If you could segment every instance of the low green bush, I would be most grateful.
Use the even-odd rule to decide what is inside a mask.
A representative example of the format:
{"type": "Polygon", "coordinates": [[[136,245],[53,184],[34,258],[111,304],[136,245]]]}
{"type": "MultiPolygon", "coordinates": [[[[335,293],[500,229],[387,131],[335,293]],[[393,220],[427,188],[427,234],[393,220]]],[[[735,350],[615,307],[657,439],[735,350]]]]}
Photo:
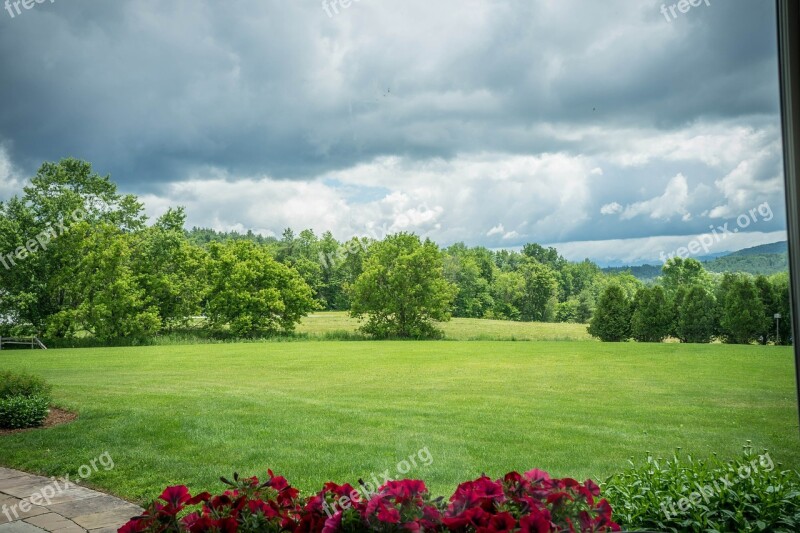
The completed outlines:
{"type": "Polygon", "coordinates": [[[0,371],[0,429],[16,429],[40,426],[47,416],[51,397],[51,386],[41,378],[34,375],[9,371],[0,371]]]}
{"type": "Polygon", "coordinates": [[[51,386],[38,376],[28,374],[9,371],[0,371],[0,399],[19,396],[26,397],[32,397],[36,396],[50,398],[51,386]]]}
{"type": "Polygon", "coordinates": [[[0,398],[0,428],[5,429],[16,429],[40,426],[48,415],[49,407],[49,398],[42,396],[13,396],[5,398],[0,398]]]}
{"type": "Polygon", "coordinates": [[[685,459],[679,458],[676,452],[671,460],[661,461],[648,454],[645,463],[637,465],[632,461],[630,468],[609,478],[603,485],[603,493],[614,510],[614,520],[625,529],[654,530],[668,532],[763,532],[800,532],[800,474],[792,470],[782,470],[779,463],[774,463],[768,452],[756,454],[748,443],[740,458],[724,462],[715,456],[706,460],[697,460],[689,456],[685,459]]]}

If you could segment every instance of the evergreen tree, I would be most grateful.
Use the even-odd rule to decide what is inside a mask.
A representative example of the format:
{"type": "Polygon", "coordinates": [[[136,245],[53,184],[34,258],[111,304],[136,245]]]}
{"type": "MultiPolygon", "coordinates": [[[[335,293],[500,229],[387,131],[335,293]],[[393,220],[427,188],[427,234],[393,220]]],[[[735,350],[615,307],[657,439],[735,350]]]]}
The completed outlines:
{"type": "Polygon", "coordinates": [[[721,330],[725,342],[739,344],[749,344],[758,339],[764,329],[765,309],[752,280],[745,276],[740,276],[732,282],[726,294],[720,322],[721,330]]]}
{"type": "Polygon", "coordinates": [[[631,313],[630,304],[622,288],[617,285],[610,285],[605,290],[599,300],[588,329],[589,333],[605,342],[619,342],[628,340],[631,335],[631,313]]]}
{"type": "Polygon", "coordinates": [[[771,340],[775,341],[774,315],[779,312],[778,300],[774,286],[765,275],[760,275],[755,278],[754,283],[756,290],[763,305],[765,314],[762,321],[762,329],[759,335],[761,343],[765,345],[771,340]]]}
{"type": "Polygon", "coordinates": [[[671,315],[663,288],[659,286],[650,288],[646,287],[640,288],[634,299],[631,323],[631,332],[634,339],[641,342],[661,342],[668,336],[670,328],[670,319],[671,315]]]}
{"type": "Polygon", "coordinates": [[[709,343],[715,335],[717,321],[716,298],[702,286],[696,285],[687,290],[678,311],[676,327],[676,335],[682,342],[697,343],[709,343]]]}

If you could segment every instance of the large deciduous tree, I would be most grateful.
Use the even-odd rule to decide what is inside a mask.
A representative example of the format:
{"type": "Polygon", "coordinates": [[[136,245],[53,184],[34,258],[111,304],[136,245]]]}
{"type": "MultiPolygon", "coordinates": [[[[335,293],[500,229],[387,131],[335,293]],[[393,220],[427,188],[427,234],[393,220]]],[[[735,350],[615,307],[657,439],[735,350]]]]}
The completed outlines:
{"type": "Polygon", "coordinates": [[[85,221],[68,234],[71,239],[78,238],[80,243],[80,258],[68,263],[60,273],[53,278],[54,285],[63,291],[63,309],[48,318],[46,334],[50,337],[69,338],[87,332],[100,341],[143,338],[159,332],[160,322],[157,306],[152,305],[133,270],[133,236],[108,223],[91,226],[85,221]]]}
{"type": "Polygon", "coordinates": [[[158,309],[162,330],[169,331],[179,327],[187,327],[192,321],[192,317],[201,314],[203,301],[208,291],[207,280],[205,273],[207,257],[205,250],[191,243],[186,237],[184,227],[186,218],[183,208],[170,209],[151,226],[135,234],[135,245],[133,269],[150,302],[158,309]]]}
{"type": "Polygon", "coordinates": [[[462,242],[447,248],[444,252],[444,271],[446,279],[455,285],[458,291],[453,306],[453,315],[458,317],[481,318],[491,307],[493,302],[490,291],[489,281],[483,277],[484,272],[476,258],[462,242]]]}
{"type": "Polygon", "coordinates": [[[433,322],[450,320],[451,306],[456,294],[456,288],[444,278],[442,255],[438,247],[428,239],[422,242],[418,236],[406,232],[388,236],[382,241],[373,244],[364,263],[364,270],[353,285],[351,293],[351,316],[366,320],[361,327],[362,331],[378,338],[396,337],[405,338],[424,338],[438,336],[440,332],[433,322]]]}
{"type": "Polygon", "coordinates": [[[521,320],[528,321],[551,322],[555,319],[558,301],[557,296],[559,287],[556,272],[549,266],[534,260],[525,260],[519,269],[524,280],[525,296],[520,306],[521,320]]]}
{"type": "Polygon", "coordinates": [[[668,260],[664,265],[662,269],[662,275],[660,279],[662,285],[667,294],[668,298],[672,299],[679,288],[683,287],[688,290],[691,286],[699,285],[708,288],[712,285],[710,276],[701,263],[695,259],[691,258],[684,259],[680,257],[675,257],[668,260]]]}
{"type": "Polygon", "coordinates": [[[276,261],[266,248],[249,241],[233,241],[225,243],[211,243],[208,248],[209,254],[208,266],[209,288],[206,311],[212,331],[218,334],[247,337],[293,331],[299,320],[317,307],[311,288],[295,270],[276,261]]]}
{"type": "Polygon", "coordinates": [[[0,269],[0,286],[4,292],[4,297],[0,303],[0,315],[12,318],[18,332],[43,333],[53,315],[74,308],[69,300],[68,289],[52,281],[66,270],[71,271],[82,258],[82,243],[74,238],[72,228],[82,220],[91,227],[100,225],[128,233],[142,229],[145,221],[142,206],[133,195],[120,195],[108,176],[100,176],[93,172],[90,163],[73,159],[64,159],[57,163],[45,162],[20,195],[0,204],[0,255],[17,250],[24,254],[25,258],[0,269]]]}

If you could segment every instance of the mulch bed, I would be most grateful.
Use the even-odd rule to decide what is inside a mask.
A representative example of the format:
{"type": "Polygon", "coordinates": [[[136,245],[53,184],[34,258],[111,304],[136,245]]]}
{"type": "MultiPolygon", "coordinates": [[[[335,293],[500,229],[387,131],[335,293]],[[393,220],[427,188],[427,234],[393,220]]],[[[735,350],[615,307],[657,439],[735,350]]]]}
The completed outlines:
{"type": "Polygon", "coordinates": [[[77,419],[78,415],[69,411],[63,410],[52,406],[49,413],[42,426],[34,428],[16,429],[0,429],[0,436],[48,428],[71,422],[77,419]]]}

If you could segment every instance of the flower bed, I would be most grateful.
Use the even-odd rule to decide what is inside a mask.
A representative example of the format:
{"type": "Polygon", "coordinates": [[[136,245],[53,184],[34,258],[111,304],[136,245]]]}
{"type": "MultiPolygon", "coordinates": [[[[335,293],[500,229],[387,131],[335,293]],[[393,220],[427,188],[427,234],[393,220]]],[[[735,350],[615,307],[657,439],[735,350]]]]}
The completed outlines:
{"type": "Polygon", "coordinates": [[[158,532],[254,532],[333,533],[422,531],[493,533],[516,531],[527,533],[619,531],[619,526],[612,521],[612,510],[606,499],[601,499],[599,486],[590,480],[580,483],[572,478],[552,479],[545,471],[532,470],[523,474],[512,472],[497,481],[484,476],[461,484],[446,503],[443,498],[432,499],[423,481],[416,480],[389,481],[372,493],[362,481],[360,490],[348,484],[326,483],[318,494],[305,498],[283,478],[268,471],[269,479],[263,482],[256,478],[240,478],[235,473],[233,482],[221,478],[230,488],[220,495],[205,493],[192,496],[185,486],[168,487],[147,509],[142,516],[134,518],[120,529],[119,533],[158,532]]]}

